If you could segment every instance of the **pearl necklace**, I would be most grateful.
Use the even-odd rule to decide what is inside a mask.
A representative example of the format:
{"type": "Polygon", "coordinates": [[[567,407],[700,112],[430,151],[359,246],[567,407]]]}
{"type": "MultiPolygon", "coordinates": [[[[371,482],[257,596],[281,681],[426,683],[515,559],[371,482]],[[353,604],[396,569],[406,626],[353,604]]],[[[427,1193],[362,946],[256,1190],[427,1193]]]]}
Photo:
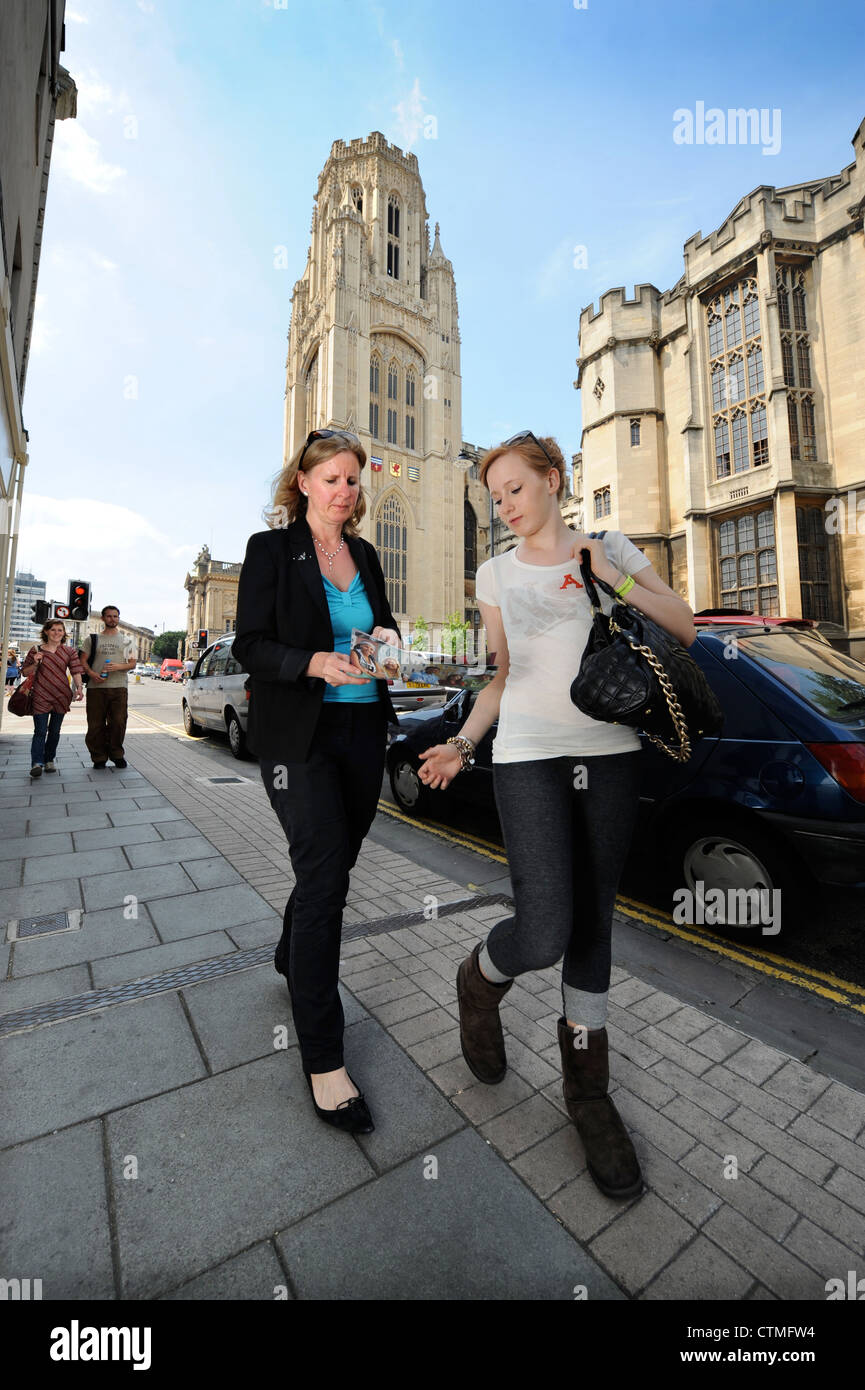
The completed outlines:
{"type": "Polygon", "coordinates": [[[333,561],[343,548],[345,544],[345,537],[343,536],[337,549],[333,552],[328,552],[313,534],[313,541],[328,559],[329,568],[331,573],[333,572],[333,561]]]}

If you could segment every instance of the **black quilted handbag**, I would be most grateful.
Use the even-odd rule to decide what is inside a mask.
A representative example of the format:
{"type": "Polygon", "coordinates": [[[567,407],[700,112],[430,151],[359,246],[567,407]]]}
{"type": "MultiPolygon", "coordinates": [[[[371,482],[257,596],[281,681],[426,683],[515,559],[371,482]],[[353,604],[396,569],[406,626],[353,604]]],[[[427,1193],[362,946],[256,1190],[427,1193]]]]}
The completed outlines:
{"type": "Polygon", "coordinates": [[[588,550],[581,551],[580,573],[592,607],[593,623],[578,673],[570,688],[570,699],[583,713],[595,719],[629,726],[644,732],[650,741],[679,763],[690,759],[692,742],[705,735],[717,735],[723,727],[723,711],[702,670],[686,650],[671,634],[626,602],[621,601],[609,585],[592,574],[588,550]],[[611,614],[603,614],[596,585],[616,601],[611,614]]]}

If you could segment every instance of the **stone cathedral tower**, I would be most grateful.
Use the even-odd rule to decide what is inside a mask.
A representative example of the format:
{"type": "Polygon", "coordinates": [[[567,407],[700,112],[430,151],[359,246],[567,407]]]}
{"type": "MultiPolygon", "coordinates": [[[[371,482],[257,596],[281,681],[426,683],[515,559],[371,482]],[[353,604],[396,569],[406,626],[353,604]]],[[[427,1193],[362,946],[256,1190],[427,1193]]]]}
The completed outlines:
{"type": "Polygon", "coordinates": [[[465,605],[464,525],[465,473],[456,463],[461,441],[461,387],[457,300],[452,266],[442,252],[437,223],[432,248],[418,161],[375,132],[366,140],[335,141],[318,181],[306,269],[294,288],[288,352],[284,451],[287,462],[311,428],[344,427],[358,433],[370,459],[362,477],[368,504],[361,532],[376,546],[386,578],[393,612],[402,625],[422,615],[431,627],[465,605]]]}

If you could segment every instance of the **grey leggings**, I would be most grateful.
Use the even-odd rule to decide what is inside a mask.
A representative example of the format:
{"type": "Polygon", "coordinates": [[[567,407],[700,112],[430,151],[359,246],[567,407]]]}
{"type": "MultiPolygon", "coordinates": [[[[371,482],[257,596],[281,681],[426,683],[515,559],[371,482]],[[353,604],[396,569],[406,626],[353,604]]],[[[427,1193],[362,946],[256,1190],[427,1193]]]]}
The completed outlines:
{"type": "Polygon", "coordinates": [[[494,790],[511,876],[516,913],[493,926],[478,959],[485,976],[499,982],[563,961],[563,1016],[590,1029],[604,1027],[611,965],[611,935],[614,901],[637,816],[642,759],[640,750],[608,755],[571,756],[493,765],[494,790]],[[575,768],[585,768],[584,786],[575,788],[575,768]]]}

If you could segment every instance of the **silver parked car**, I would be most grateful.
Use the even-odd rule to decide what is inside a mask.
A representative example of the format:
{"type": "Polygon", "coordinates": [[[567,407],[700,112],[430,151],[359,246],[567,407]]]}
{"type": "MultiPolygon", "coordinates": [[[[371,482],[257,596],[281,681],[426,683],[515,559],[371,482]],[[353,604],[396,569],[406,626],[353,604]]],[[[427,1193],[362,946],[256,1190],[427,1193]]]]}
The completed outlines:
{"type": "Polygon", "coordinates": [[[247,757],[246,738],[249,692],[245,689],[246,673],[232,654],[233,633],[227,633],[207,648],[197,662],[184,690],[182,708],[184,726],[189,736],[200,736],[210,729],[227,733],[231,753],[238,759],[247,757]]]}

